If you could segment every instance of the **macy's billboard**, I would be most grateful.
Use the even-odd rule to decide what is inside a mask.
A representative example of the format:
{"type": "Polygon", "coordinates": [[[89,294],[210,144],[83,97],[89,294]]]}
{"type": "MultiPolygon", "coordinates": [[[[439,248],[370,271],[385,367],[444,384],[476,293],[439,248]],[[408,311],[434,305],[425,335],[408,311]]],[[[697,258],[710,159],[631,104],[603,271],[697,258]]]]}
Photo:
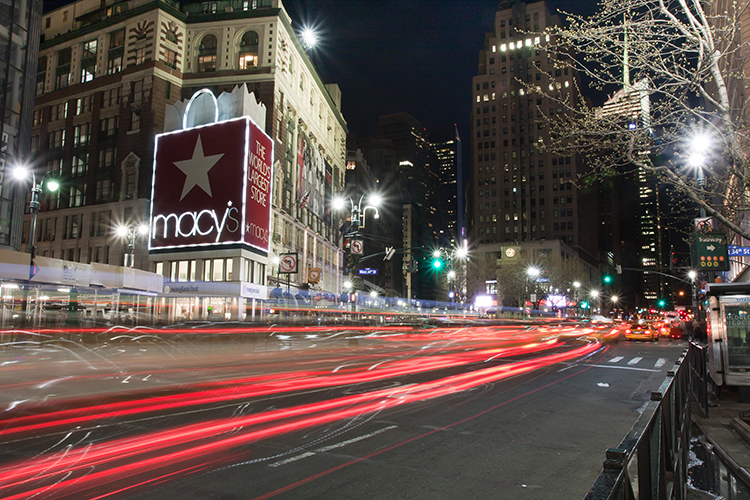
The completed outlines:
{"type": "Polygon", "coordinates": [[[234,119],[156,136],[154,169],[152,182],[151,227],[149,250],[244,243],[265,252],[269,251],[269,233],[271,214],[271,192],[273,152],[273,140],[248,117],[234,119]]]}

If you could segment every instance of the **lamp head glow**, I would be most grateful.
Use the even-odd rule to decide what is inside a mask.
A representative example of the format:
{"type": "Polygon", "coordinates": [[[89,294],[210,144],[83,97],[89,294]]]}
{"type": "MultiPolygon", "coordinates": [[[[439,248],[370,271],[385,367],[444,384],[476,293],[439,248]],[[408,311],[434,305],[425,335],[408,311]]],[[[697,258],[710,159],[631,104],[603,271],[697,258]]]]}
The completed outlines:
{"type": "Polygon", "coordinates": [[[13,175],[16,179],[20,180],[24,180],[28,175],[29,174],[29,170],[27,167],[23,166],[15,166],[13,169],[13,175]]]}
{"type": "Polygon", "coordinates": [[[318,41],[318,35],[316,31],[310,27],[304,27],[300,33],[304,44],[308,48],[312,48],[316,46],[318,41]]]}
{"type": "Polygon", "coordinates": [[[341,210],[345,208],[345,200],[344,198],[340,196],[335,196],[337,197],[334,197],[332,202],[334,210],[341,210]]]}
{"type": "Polygon", "coordinates": [[[468,250],[464,247],[458,247],[456,251],[456,253],[457,257],[462,259],[467,257],[468,253],[468,250]]]}
{"type": "Polygon", "coordinates": [[[441,256],[441,252],[440,249],[437,249],[433,251],[433,257],[438,258],[441,256]]]}
{"type": "Polygon", "coordinates": [[[370,293],[370,296],[374,298],[378,296],[378,294],[376,290],[372,290],[370,293]]]}
{"type": "Polygon", "coordinates": [[[137,231],[139,235],[145,235],[149,233],[149,226],[146,224],[141,224],[137,226],[137,231]]]}
{"type": "Polygon", "coordinates": [[[599,292],[597,290],[593,290],[590,292],[590,296],[593,298],[597,298],[599,296],[599,292]]]}
{"type": "Polygon", "coordinates": [[[581,283],[577,281],[572,283],[574,284],[573,285],[576,289],[581,287],[581,283]]]}
{"type": "Polygon", "coordinates": [[[619,299],[619,297],[615,295],[611,297],[611,301],[614,303],[617,303],[619,299]]]}
{"type": "Polygon", "coordinates": [[[381,205],[382,201],[382,197],[380,194],[376,193],[372,193],[371,195],[370,193],[368,200],[371,205],[375,207],[379,207],[381,205]]]}
{"type": "Polygon", "coordinates": [[[46,181],[46,185],[48,190],[52,192],[54,192],[58,190],[60,186],[60,185],[59,181],[55,178],[51,178],[46,181]]]}
{"type": "Polygon", "coordinates": [[[531,277],[535,277],[539,276],[540,272],[539,268],[531,267],[527,269],[527,274],[531,277]]]}
{"type": "Polygon", "coordinates": [[[128,236],[129,231],[127,227],[123,225],[118,225],[116,228],[116,234],[120,237],[124,237],[128,236]]]}
{"type": "Polygon", "coordinates": [[[693,270],[692,270],[688,272],[688,276],[691,280],[695,280],[697,277],[697,272],[693,270]]]}

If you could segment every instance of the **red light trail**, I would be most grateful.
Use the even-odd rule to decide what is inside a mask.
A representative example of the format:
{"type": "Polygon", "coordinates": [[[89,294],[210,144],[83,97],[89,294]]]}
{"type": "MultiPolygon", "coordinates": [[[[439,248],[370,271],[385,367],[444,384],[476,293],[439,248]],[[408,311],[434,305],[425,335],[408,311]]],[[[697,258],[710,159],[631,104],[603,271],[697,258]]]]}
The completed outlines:
{"type": "MultiPolygon", "coordinates": [[[[586,345],[561,352],[479,369],[426,382],[335,398],[330,400],[238,417],[215,420],[69,449],[64,452],[45,454],[24,462],[7,465],[0,468],[0,495],[7,499],[29,498],[39,494],[76,497],[82,496],[101,498],[125,489],[117,485],[125,478],[136,478],[135,485],[164,480],[176,472],[172,468],[180,467],[183,474],[210,466],[193,464],[194,460],[217,461],[216,454],[272,437],[373,413],[470,389],[558,363],[590,355],[602,346],[596,341],[586,345]]],[[[299,390],[302,382],[309,382],[309,388],[357,383],[486,360],[488,356],[503,355],[508,356],[548,349],[558,342],[553,340],[514,348],[492,349],[424,358],[418,358],[383,364],[383,369],[306,379],[277,381],[257,391],[299,390]]]]}

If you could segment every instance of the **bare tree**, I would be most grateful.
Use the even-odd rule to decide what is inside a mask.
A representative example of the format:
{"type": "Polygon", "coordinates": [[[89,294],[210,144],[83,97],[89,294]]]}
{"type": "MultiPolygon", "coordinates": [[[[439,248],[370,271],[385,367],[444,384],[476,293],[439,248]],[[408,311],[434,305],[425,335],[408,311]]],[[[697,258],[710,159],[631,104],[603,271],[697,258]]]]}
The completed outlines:
{"type": "Polygon", "coordinates": [[[595,175],[611,175],[618,169],[632,168],[655,174],[734,233],[750,240],[750,224],[745,219],[748,208],[748,160],[746,156],[745,105],[743,93],[746,43],[740,39],[740,16],[744,14],[749,0],[703,2],[698,0],[602,0],[594,16],[584,17],[565,13],[566,26],[549,27],[542,36],[548,39],[547,53],[562,71],[575,70],[565,79],[550,74],[542,87],[526,81],[528,92],[545,95],[565,111],[548,118],[550,139],[544,146],[562,154],[583,154],[591,161],[595,175]],[[594,90],[610,92],[610,99],[605,107],[596,107],[581,97],[586,93],[581,81],[594,90]],[[701,182],[692,163],[705,178],[701,182]]]}

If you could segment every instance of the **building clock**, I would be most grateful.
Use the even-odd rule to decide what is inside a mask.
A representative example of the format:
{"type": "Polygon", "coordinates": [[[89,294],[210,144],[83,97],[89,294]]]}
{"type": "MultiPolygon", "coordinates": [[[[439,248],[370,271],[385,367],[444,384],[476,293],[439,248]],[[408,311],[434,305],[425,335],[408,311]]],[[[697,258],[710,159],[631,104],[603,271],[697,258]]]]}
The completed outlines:
{"type": "Polygon", "coordinates": [[[516,252],[514,248],[510,248],[506,249],[505,253],[508,258],[512,258],[515,256],[516,252]]]}

